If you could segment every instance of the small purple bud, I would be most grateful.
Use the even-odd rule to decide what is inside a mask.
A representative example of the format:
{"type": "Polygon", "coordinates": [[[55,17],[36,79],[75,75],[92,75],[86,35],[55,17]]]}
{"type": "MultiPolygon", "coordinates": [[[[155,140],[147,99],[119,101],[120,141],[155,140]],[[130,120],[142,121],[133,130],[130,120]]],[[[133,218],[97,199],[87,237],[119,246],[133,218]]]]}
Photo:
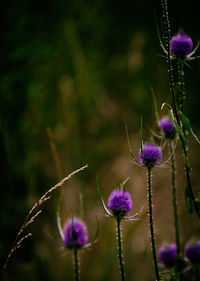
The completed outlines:
{"type": "Polygon", "coordinates": [[[174,53],[175,57],[182,59],[183,59],[192,51],[193,47],[193,43],[191,38],[184,34],[179,33],[173,37],[172,38],[170,42],[170,48],[173,53],[174,53]]]}
{"type": "Polygon", "coordinates": [[[163,130],[164,133],[166,138],[174,138],[175,136],[175,128],[172,121],[167,117],[163,117],[159,122],[159,127],[161,132],[163,130]]]}
{"type": "Polygon", "coordinates": [[[175,243],[170,243],[170,244],[165,246],[163,245],[160,246],[158,250],[158,257],[160,262],[164,263],[166,267],[170,267],[174,266],[175,262],[177,258],[177,248],[175,243]]]}
{"type": "Polygon", "coordinates": [[[141,164],[147,166],[147,167],[151,167],[155,166],[155,165],[160,163],[160,161],[162,158],[162,152],[160,147],[152,143],[148,143],[150,144],[143,145],[142,149],[143,153],[143,156],[140,148],[138,156],[139,158],[139,160],[141,164]]]}
{"type": "Polygon", "coordinates": [[[185,249],[185,254],[188,259],[193,263],[197,263],[200,262],[200,240],[195,240],[197,241],[189,241],[186,246],[185,249]]]}
{"type": "Polygon", "coordinates": [[[65,225],[64,230],[64,240],[63,242],[65,247],[72,248],[79,248],[83,247],[87,244],[88,240],[87,229],[85,225],[80,219],[76,218],[73,218],[69,220],[68,221],[65,225]]]}
{"type": "Polygon", "coordinates": [[[114,190],[110,195],[108,201],[108,208],[112,211],[113,215],[118,216],[124,216],[124,215],[132,210],[132,201],[130,193],[128,191],[120,190],[114,190]]]}

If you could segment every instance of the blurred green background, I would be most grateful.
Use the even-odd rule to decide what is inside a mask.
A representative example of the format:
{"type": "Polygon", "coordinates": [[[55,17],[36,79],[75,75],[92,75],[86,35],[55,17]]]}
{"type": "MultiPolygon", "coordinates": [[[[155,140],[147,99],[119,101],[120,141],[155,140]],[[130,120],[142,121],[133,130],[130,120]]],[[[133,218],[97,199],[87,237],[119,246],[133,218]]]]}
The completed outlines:
{"type": "MultiPolygon", "coordinates": [[[[1,222],[0,241],[0,263],[4,263],[16,234],[28,211],[39,197],[58,181],[59,177],[64,176],[87,163],[89,168],[77,175],[65,185],[65,196],[62,206],[62,223],[73,215],[79,216],[80,192],[83,197],[84,213],[83,218],[88,226],[89,238],[92,239],[96,230],[96,215],[98,216],[100,231],[98,242],[89,249],[81,252],[81,280],[120,280],[115,239],[115,225],[113,220],[105,218],[96,190],[96,174],[98,174],[103,194],[106,202],[112,189],[117,187],[126,177],[130,176],[129,190],[133,196],[134,213],[142,207],[146,199],[146,171],[132,164],[126,139],[125,124],[128,125],[133,148],[136,155],[139,148],[139,130],[140,116],[143,116],[145,141],[150,137],[150,128],[156,129],[156,125],[150,87],[155,89],[159,108],[164,101],[171,102],[169,94],[167,67],[160,48],[154,20],[161,21],[161,1],[134,0],[130,1],[114,1],[110,0],[94,1],[73,0],[35,1],[3,1],[1,5],[0,26],[1,32],[0,55],[1,59],[0,78],[0,148],[1,173],[0,218],[1,222]],[[60,170],[58,175],[52,154],[47,129],[51,128],[53,140],[60,160],[60,170]]],[[[33,234],[13,256],[7,268],[6,280],[32,281],[43,280],[73,280],[73,266],[71,252],[63,249],[56,224],[56,208],[59,195],[58,190],[42,207],[43,212],[29,229],[33,234]]],[[[148,219],[145,214],[138,222],[123,222],[125,266],[128,280],[152,281],[154,277],[148,230],[148,219]]],[[[155,221],[158,246],[163,240],[174,241],[170,185],[170,169],[154,169],[154,205],[155,221]]],[[[173,35],[182,27],[193,39],[195,45],[200,38],[199,27],[199,13],[189,1],[174,0],[169,3],[170,15],[173,35]]],[[[191,69],[186,69],[187,111],[197,135],[200,135],[199,125],[200,87],[199,79],[200,61],[191,62],[191,69]]],[[[182,152],[178,145],[177,150],[177,170],[178,180],[181,241],[184,243],[193,236],[198,235],[200,228],[195,215],[186,215],[183,192],[185,185],[183,174],[182,152]]],[[[195,192],[199,190],[199,146],[189,137],[191,160],[193,164],[193,181],[195,192]]],[[[167,159],[167,149],[163,155],[167,159]]]]}

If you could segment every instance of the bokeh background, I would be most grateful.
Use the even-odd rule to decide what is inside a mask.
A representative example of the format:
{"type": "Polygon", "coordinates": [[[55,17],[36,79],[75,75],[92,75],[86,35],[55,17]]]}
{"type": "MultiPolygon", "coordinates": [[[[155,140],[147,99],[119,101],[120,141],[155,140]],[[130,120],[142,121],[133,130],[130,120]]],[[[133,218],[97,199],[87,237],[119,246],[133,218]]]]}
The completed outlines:
{"type": "MultiPolygon", "coordinates": [[[[0,263],[2,268],[16,234],[28,211],[39,197],[61,178],[87,163],[88,168],[71,179],[65,186],[65,194],[61,210],[62,224],[73,215],[80,216],[80,193],[83,199],[83,217],[88,227],[89,239],[93,238],[97,229],[96,216],[99,222],[99,241],[89,249],[81,252],[81,280],[120,280],[115,237],[115,221],[105,217],[96,190],[96,177],[98,173],[102,193],[106,201],[112,189],[117,188],[125,178],[130,177],[128,188],[133,197],[134,213],[144,205],[146,198],[146,170],[138,167],[131,161],[125,133],[125,124],[127,124],[133,149],[136,155],[139,148],[139,134],[140,118],[142,114],[144,129],[144,140],[148,140],[151,135],[150,128],[157,130],[150,87],[155,89],[159,108],[163,102],[172,102],[169,95],[167,67],[159,45],[155,22],[161,26],[161,1],[134,0],[118,1],[107,0],[95,1],[72,0],[36,1],[18,1],[4,0],[1,5],[0,27],[1,32],[0,55],[1,59],[0,78],[0,153],[1,172],[0,219],[1,224],[0,239],[0,263]],[[51,142],[55,144],[60,165],[57,170],[52,153],[48,131],[52,133],[51,142]]],[[[42,213],[26,232],[32,231],[33,237],[25,241],[23,245],[13,256],[7,268],[5,279],[22,281],[53,280],[73,280],[73,265],[71,253],[63,248],[56,224],[56,209],[59,196],[58,190],[42,207],[42,213]]],[[[149,237],[148,220],[146,207],[138,222],[123,222],[125,267],[127,272],[127,280],[152,281],[154,277],[149,237]]],[[[154,202],[154,211],[157,246],[164,241],[174,241],[173,223],[170,184],[170,169],[154,169],[153,174],[154,202]]],[[[200,38],[199,25],[199,13],[192,2],[176,0],[169,3],[170,16],[173,35],[182,27],[193,39],[195,45],[200,38]]],[[[177,168],[177,178],[181,239],[182,245],[193,236],[198,237],[200,228],[195,214],[189,216],[185,210],[184,197],[185,180],[181,148],[179,143],[176,150],[177,168]]],[[[200,136],[199,99],[200,87],[199,79],[200,63],[197,59],[190,64],[192,69],[186,68],[186,84],[187,96],[186,113],[190,118],[195,132],[200,136]]],[[[190,157],[193,166],[192,177],[195,193],[199,191],[199,145],[189,137],[190,157]]],[[[168,159],[167,147],[164,152],[164,158],[168,159]]]]}

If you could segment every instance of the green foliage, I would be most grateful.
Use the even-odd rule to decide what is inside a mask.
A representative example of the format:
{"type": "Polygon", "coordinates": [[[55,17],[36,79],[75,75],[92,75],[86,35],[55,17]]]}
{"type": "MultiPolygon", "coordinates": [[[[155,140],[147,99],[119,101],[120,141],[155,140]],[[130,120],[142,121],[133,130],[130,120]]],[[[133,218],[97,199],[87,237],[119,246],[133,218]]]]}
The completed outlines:
{"type": "Polygon", "coordinates": [[[190,121],[182,112],[179,112],[179,115],[183,124],[184,128],[189,131],[196,141],[200,144],[200,142],[198,138],[194,133],[191,126],[190,121]]]}

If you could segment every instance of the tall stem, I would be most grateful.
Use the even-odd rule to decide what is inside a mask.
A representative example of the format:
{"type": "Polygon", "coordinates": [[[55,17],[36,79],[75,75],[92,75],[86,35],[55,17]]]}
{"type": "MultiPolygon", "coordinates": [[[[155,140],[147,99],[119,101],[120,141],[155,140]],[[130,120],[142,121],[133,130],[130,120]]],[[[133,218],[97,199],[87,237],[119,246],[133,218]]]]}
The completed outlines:
{"type": "MultiPolygon", "coordinates": [[[[181,140],[182,147],[184,155],[185,169],[186,171],[187,185],[186,189],[188,189],[190,198],[191,198],[195,210],[200,220],[200,209],[195,199],[195,198],[192,187],[191,178],[191,169],[189,163],[188,150],[186,134],[185,128],[183,125],[182,128],[184,136],[184,140],[181,140]]],[[[183,62],[178,62],[179,79],[180,87],[180,96],[181,98],[179,106],[182,111],[184,110],[185,91],[184,72],[184,68],[183,62]]]]}
{"type": "Polygon", "coordinates": [[[165,34],[166,43],[167,57],[168,70],[169,78],[169,86],[172,99],[173,110],[178,123],[179,125],[180,123],[179,117],[178,115],[176,103],[174,89],[174,85],[173,70],[171,58],[170,44],[171,36],[170,24],[169,20],[168,11],[167,0],[162,0],[163,16],[164,20],[165,34]]]}
{"type": "Polygon", "coordinates": [[[185,95],[185,90],[184,73],[184,68],[183,68],[184,66],[183,61],[178,61],[178,74],[179,82],[178,80],[179,90],[179,108],[183,113],[184,108],[184,104],[186,96],[185,95]]]}
{"type": "Polygon", "coordinates": [[[152,250],[153,254],[154,266],[156,278],[157,281],[161,280],[160,279],[159,274],[157,261],[156,248],[154,233],[153,217],[152,206],[152,192],[151,175],[151,168],[148,167],[147,169],[148,171],[147,175],[148,179],[148,184],[147,186],[148,190],[149,208],[149,222],[150,228],[151,242],[152,250]]]}
{"type": "Polygon", "coordinates": [[[178,218],[177,206],[176,191],[175,174],[175,161],[173,151],[173,141],[170,140],[169,143],[170,148],[171,162],[171,174],[172,192],[172,199],[173,205],[174,219],[175,235],[177,248],[177,252],[178,260],[180,257],[180,240],[179,235],[178,218]]]}
{"type": "Polygon", "coordinates": [[[75,246],[74,249],[74,263],[75,277],[75,281],[79,281],[79,261],[78,254],[78,250],[75,246]]]}
{"type": "Polygon", "coordinates": [[[187,149],[186,138],[184,143],[184,141],[182,141],[182,146],[184,155],[185,169],[186,171],[187,185],[186,189],[188,189],[190,197],[194,206],[194,207],[199,219],[200,219],[200,209],[197,202],[196,202],[194,194],[192,189],[191,178],[191,169],[189,163],[188,153],[187,149]]]}
{"type": "Polygon", "coordinates": [[[120,223],[121,221],[120,217],[117,217],[117,233],[118,247],[118,251],[119,263],[121,275],[121,280],[124,281],[125,281],[125,275],[124,266],[123,255],[122,250],[123,252],[122,238],[121,227],[120,223]]]}

